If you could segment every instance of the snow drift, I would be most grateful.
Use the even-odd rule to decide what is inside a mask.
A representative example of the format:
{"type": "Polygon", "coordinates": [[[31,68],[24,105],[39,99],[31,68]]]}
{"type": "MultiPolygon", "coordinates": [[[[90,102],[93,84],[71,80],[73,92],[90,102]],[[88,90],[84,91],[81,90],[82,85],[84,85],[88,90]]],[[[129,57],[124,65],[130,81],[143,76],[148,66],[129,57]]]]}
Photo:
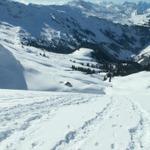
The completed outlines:
{"type": "Polygon", "coordinates": [[[24,74],[24,70],[19,61],[17,60],[16,59],[10,51],[9,51],[1,45],[0,46],[0,88],[7,89],[25,89],[23,90],[27,89],[26,80],[25,82],[24,74]]]}

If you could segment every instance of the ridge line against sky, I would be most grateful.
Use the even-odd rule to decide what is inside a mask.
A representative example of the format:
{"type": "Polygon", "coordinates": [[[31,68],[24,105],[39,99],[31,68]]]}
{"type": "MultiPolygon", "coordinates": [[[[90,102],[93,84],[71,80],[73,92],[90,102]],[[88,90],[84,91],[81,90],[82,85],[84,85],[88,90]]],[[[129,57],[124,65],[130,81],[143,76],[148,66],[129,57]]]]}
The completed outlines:
{"type": "MultiPolygon", "coordinates": [[[[46,4],[44,5],[49,4],[47,5],[52,4],[64,4],[73,0],[13,0],[16,1],[21,2],[27,4],[31,3],[40,4],[46,4]]],[[[95,3],[99,3],[101,1],[111,2],[118,3],[122,3],[126,1],[131,2],[138,2],[142,0],[83,0],[85,1],[94,2],[95,3]]],[[[141,1],[150,2],[150,0],[143,0],[141,1]]]]}

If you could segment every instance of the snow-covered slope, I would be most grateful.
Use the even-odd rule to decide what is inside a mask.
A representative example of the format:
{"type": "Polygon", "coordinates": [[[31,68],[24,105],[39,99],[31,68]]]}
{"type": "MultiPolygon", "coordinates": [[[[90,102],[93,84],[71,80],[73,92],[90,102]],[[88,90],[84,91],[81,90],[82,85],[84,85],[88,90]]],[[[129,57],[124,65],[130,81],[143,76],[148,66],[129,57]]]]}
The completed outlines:
{"type": "Polygon", "coordinates": [[[150,63],[150,46],[147,47],[138,54],[135,58],[136,61],[142,65],[149,65],[150,63]]]}
{"type": "Polygon", "coordinates": [[[34,150],[32,149],[41,150],[76,150],[80,149],[85,150],[113,150],[111,149],[120,150],[126,150],[124,149],[133,150],[150,150],[150,105],[149,100],[150,94],[149,79],[150,73],[143,72],[141,73],[122,78],[119,77],[114,79],[112,83],[113,87],[106,88],[106,94],[82,94],[77,93],[77,94],[42,92],[33,92],[0,90],[0,143],[0,150],[10,150],[14,149],[19,150],[34,150]],[[137,80],[141,82],[137,85],[137,80]]]}
{"type": "Polygon", "coordinates": [[[22,66],[21,66],[19,61],[16,60],[16,59],[11,52],[2,46],[0,44],[0,88],[8,89],[6,88],[13,89],[25,89],[27,88],[26,83],[24,77],[23,70],[22,66]]]}
{"type": "Polygon", "coordinates": [[[77,71],[72,71],[72,64],[78,67],[82,67],[91,68],[80,64],[87,64],[87,63],[96,65],[97,63],[91,56],[94,50],[83,48],[85,49],[80,49],[70,54],[58,54],[44,51],[40,49],[29,46],[23,46],[20,40],[20,28],[8,25],[9,24],[1,24],[0,27],[0,88],[11,89],[19,89],[38,90],[59,91],[80,92],[91,93],[99,91],[100,93],[104,93],[103,88],[105,84],[102,83],[103,74],[101,77],[99,74],[94,75],[90,75],[77,71]],[[68,81],[72,87],[66,86],[68,81]]]}

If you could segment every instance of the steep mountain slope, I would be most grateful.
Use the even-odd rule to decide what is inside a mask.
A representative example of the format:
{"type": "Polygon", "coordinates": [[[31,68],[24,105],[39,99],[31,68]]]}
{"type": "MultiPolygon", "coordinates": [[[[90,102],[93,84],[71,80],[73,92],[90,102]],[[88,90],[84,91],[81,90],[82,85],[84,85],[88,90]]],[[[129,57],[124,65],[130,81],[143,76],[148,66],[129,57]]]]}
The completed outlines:
{"type": "Polygon", "coordinates": [[[57,52],[62,53],[69,53],[81,47],[85,47],[94,49],[98,53],[96,53],[99,59],[109,60],[124,59],[130,59],[132,55],[143,49],[149,42],[150,38],[149,36],[150,32],[148,27],[129,26],[112,23],[113,22],[103,19],[101,19],[97,16],[92,16],[84,13],[83,9],[79,7],[75,7],[71,5],[53,6],[24,5],[22,4],[6,1],[1,1],[0,6],[0,14],[1,12],[0,21],[3,22],[7,22],[7,23],[20,28],[19,35],[21,40],[23,44],[45,49],[49,51],[57,52]],[[123,54],[126,53],[126,55],[123,54]]]}

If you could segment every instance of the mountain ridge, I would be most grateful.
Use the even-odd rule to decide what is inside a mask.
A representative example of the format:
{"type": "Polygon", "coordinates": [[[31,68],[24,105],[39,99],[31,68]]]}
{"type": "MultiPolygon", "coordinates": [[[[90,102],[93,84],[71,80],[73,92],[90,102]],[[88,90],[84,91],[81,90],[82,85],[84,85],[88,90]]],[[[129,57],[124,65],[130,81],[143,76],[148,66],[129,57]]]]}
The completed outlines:
{"type": "MultiPolygon", "coordinates": [[[[85,47],[93,49],[97,51],[99,56],[102,55],[107,58],[119,59],[123,59],[120,57],[125,50],[128,54],[128,50],[129,51],[134,54],[141,50],[149,44],[147,41],[150,41],[149,32],[150,32],[148,27],[138,26],[129,26],[111,22],[113,21],[102,18],[84,13],[82,9],[68,5],[57,6],[55,5],[52,6],[34,5],[33,4],[27,5],[15,2],[5,1],[0,4],[0,10],[1,14],[3,14],[0,18],[1,22],[6,22],[11,25],[20,27],[21,40],[22,44],[29,45],[42,48],[54,52],[65,53],[69,53],[81,47],[85,47]]],[[[123,58],[126,59],[130,58],[123,58]]]]}

